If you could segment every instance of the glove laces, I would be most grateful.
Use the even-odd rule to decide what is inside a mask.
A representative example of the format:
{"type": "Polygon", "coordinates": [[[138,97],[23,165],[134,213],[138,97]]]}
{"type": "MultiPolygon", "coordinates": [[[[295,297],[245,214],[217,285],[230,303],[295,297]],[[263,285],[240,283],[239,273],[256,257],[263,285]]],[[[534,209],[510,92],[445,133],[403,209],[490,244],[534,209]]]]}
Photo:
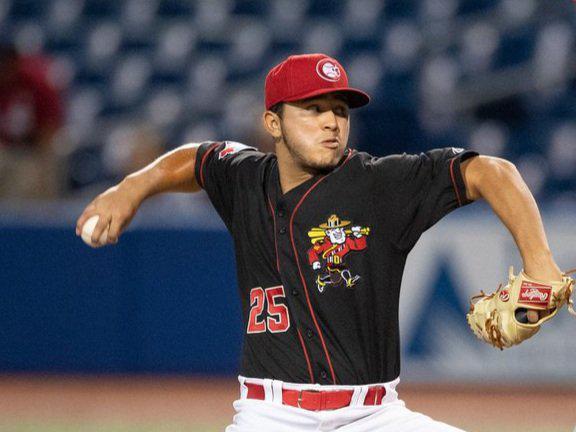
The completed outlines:
{"type": "MultiPolygon", "coordinates": [[[[576,312],[574,308],[574,301],[572,297],[573,297],[574,289],[574,283],[575,283],[574,279],[570,277],[566,291],[566,297],[568,312],[574,316],[576,316],[576,312]]],[[[564,276],[568,276],[568,275],[576,273],[576,268],[574,268],[564,273],[564,276]]]]}

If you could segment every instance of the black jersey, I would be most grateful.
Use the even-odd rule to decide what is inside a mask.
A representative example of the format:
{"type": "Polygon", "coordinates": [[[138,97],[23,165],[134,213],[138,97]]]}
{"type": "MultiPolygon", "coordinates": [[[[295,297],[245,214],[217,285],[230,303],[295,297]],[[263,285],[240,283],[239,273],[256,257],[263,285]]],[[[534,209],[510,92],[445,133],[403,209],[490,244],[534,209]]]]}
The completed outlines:
{"type": "Polygon", "coordinates": [[[316,176],[284,194],[281,190],[276,156],[233,142],[207,143],[200,145],[197,155],[195,174],[199,184],[204,188],[233,237],[245,330],[240,374],[250,377],[279,379],[286,382],[354,385],[392,381],[400,374],[400,349],[398,316],[400,286],[407,256],[423,232],[452,210],[468,203],[459,163],[478,153],[451,148],[436,149],[417,155],[402,154],[378,157],[348,149],[336,168],[328,174],[316,176]]]}

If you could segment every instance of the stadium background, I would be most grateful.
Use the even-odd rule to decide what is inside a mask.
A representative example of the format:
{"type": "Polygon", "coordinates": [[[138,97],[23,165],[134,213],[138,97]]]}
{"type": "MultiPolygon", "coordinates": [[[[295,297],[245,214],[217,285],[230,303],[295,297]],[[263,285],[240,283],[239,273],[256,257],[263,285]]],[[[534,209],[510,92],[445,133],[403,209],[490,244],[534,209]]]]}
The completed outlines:
{"type": "MultiPolygon", "coordinates": [[[[374,98],[369,106],[353,113],[351,146],[379,155],[398,152],[417,152],[440,146],[466,147],[514,161],[541,205],[552,247],[562,268],[576,267],[575,240],[576,72],[574,60],[575,4],[567,0],[360,0],[338,1],[286,0],[257,1],[185,0],[0,0],[0,42],[13,42],[22,54],[48,57],[46,73],[64,95],[67,119],[55,146],[63,172],[61,197],[55,201],[3,200],[0,205],[0,430],[60,431],[83,430],[217,430],[230,421],[237,390],[234,380],[242,331],[230,240],[204,196],[171,195],[148,201],[118,246],[91,251],[74,236],[74,220],[92,197],[122,177],[140,147],[171,149],[185,142],[228,138],[269,149],[270,143],[259,126],[263,80],[268,69],[292,52],[325,52],[343,61],[353,85],[367,90],[374,98]]],[[[468,297],[482,289],[492,291],[507,274],[507,264],[521,265],[510,236],[483,203],[453,213],[426,234],[411,255],[404,280],[401,313],[404,358],[401,394],[411,408],[473,431],[571,431],[576,423],[576,341],[573,336],[576,323],[564,312],[529,343],[501,353],[479,343],[467,329],[464,318],[468,297]]]]}

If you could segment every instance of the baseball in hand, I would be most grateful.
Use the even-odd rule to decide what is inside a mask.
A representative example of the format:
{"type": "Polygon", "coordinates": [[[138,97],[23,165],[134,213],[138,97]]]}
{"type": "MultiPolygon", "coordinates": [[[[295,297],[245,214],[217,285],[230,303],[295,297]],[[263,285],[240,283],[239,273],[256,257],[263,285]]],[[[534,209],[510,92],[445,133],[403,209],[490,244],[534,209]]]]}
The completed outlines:
{"type": "Polygon", "coordinates": [[[94,230],[97,224],[99,219],[99,215],[94,215],[87,220],[83,225],[82,230],[81,237],[86,244],[94,248],[97,248],[103,246],[107,243],[108,231],[108,227],[104,230],[99,239],[99,243],[93,243],[91,238],[94,230]]]}

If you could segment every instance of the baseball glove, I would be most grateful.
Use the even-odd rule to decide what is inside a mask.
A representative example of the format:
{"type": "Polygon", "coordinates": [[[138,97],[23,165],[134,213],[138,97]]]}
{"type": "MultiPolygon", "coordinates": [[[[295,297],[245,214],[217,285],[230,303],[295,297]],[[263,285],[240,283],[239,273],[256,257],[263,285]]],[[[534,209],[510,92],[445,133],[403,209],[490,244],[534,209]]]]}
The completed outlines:
{"type": "Polygon", "coordinates": [[[567,303],[570,314],[576,315],[573,302],[571,296],[574,289],[574,279],[568,276],[572,271],[564,273],[562,281],[541,281],[530,278],[522,271],[518,275],[514,275],[513,267],[510,267],[508,283],[504,287],[500,286],[494,293],[487,295],[483,292],[471,298],[469,311],[467,318],[469,326],[478,338],[501,350],[518,344],[531,337],[539,331],[541,325],[555,316],[559,309],[567,303]],[[531,323],[528,317],[528,313],[538,314],[538,320],[531,323]]]}

